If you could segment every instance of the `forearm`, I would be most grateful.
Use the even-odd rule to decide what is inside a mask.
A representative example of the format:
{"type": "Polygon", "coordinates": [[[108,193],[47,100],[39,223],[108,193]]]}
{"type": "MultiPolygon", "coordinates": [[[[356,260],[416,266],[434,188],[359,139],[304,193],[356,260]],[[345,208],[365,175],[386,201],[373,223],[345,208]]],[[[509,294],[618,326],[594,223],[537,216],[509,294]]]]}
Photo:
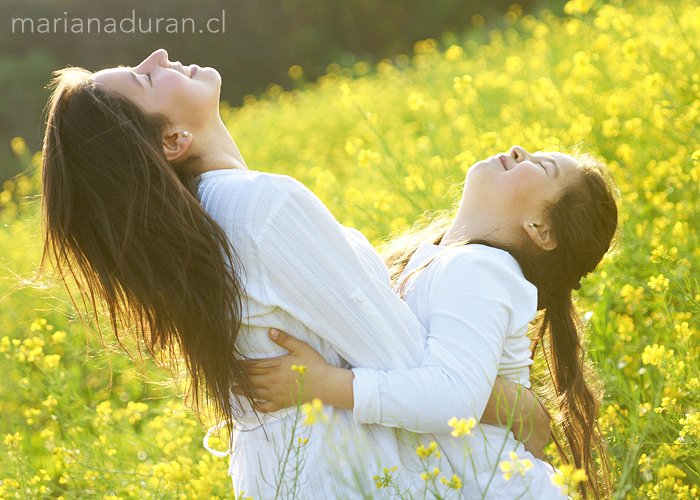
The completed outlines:
{"type": "Polygon", "coordinates": [[[308,393],[309,398],[319,398],[325,404],[352,411],[354,408],[354,396],[353,385],[354,375],[351,370],[330,365],[324,370],[319,379],[312,383],[311,391],[308,393]]]}
{"type": "Polygon", "coordinates": [[[478,419],[482,414],[490,393],[490,384],[482,365],[468,373],[458,369],[456,361],[449,359],[449,353],[445,351],[438,353],[433,350],[427,360],[435,360],[439,357],[442,361],[439,365],[433,364],[423,365],[419,368],[408,370],[393,370],[385,372],[362,368],[353,368],[355,377],[353,386],[355,406],[353,411],[356,422],[364,424],[378,424],[423,433],[447,433],[452,430],[447,422],[453,417],[478,419]]]}
{"type": "Polygon", "coordinates": [[[539,405],[536,395],[522,385],[497,377],[492,391],[481,419],[481,423],[502,427],[509,426],[517,438],[526,437],[531,433],[534,424],[533,415],[539,405]]]}

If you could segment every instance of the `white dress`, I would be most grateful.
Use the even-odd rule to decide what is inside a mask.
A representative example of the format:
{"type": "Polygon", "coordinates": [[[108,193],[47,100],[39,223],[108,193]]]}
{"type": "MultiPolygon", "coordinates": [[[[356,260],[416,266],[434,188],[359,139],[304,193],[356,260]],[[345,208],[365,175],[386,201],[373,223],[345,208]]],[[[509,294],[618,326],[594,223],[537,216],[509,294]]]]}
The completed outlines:
{"type": "Polygon", "coordinates": [[[452,417],[481,419],[497,375],[529,388],[530,341],[527,335],[528,325],[536,315],[537,288],[525,279],[515,259],[505,251],[477,244],[451,248],[422,244],[414,254],[402,276],[410,276],[406,284],[405,300],[427,332],[427,348],[420,367],[406,370],[382,371],[366,368],[354,368],[354,414],[357,422],[387,425],[423,433],[433,433],[424,440],[436,439],[453,469],[463,480],[463,499],[479,498],[512,500],[521,498],[543,500],[568,498],[550,481],[555,470],[526,451],[510,432],[503,428],[480,424],[464,442],[462,437],[452,438],[447,421],[452,417]],[[518,473],[506,480],[498,464],[510,460],[509,455],[514,450],[519,460],[529,459],[533,466],[522,475],[518,473]],[[429,262],[428,266],[416,274],[410,274],[429,262]]]}
{"type": "MultiPolygon", "coordinates": [[[[425,332],[408,307],[390,288],[388,272],[382,260],[360,232],[341,226],[315,195],[297,181],[285,176],[238,170],[216,170],[202,174],[198,192],[203,207],[225,231],[242,265],[245,289],[242,327],[235,345],[243,355],[254,358],[278,356],[287,353],[268,339],[268,328],[276,327],[308,343],[335,366],[364,366],[382,370],[411,368],[419,365],[425,348],[425,332]]],[[[385,467],[410,467],[410,457],[406,456],[403,465],[394,429],[378,425],[357,425],[350,411],[325,406],[332,425],[302,426],[292,438],[293,415],[284,411],[259,415],[260,421],[249,411],[236,421],[229,469],[235,493],[261,500],[298,498],[308,500],[379,498],[384,498],[370,479],[385,467]],[[289,443],[297,448],[297,437],[309,439],[298,454],[294,449],[288,456],[289,443]],[[295,479],[297,468],[302,470],[299,480],[295,479]]],[[[418,474],[405,469],[401,477],[401,486],[415,492],[424,483],[418,474]]]]}

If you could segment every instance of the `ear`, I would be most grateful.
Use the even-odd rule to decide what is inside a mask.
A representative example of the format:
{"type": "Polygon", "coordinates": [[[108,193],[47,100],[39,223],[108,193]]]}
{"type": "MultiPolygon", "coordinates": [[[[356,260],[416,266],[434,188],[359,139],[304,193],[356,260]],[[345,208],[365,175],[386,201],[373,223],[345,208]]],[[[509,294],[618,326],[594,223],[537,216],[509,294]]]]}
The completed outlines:
{"type": "Polygon", "coordinates": [[[550,227],[549,223],[539,222],[540,223],[528,222],[524,222],[523,226],[526,232],[534,244],[543,250],[548,251],[553,250],[557,245],[556,237],[550,227]]]}
{"type": "Polygon", "coordinates": [[[163,147],[166,158],[169,161],[173,161],[181,157],[187,150],[192,141],[192,137],[191,133],[182,131],[184,132],[177,132],[164,136],[163,141],[163,147]]]}

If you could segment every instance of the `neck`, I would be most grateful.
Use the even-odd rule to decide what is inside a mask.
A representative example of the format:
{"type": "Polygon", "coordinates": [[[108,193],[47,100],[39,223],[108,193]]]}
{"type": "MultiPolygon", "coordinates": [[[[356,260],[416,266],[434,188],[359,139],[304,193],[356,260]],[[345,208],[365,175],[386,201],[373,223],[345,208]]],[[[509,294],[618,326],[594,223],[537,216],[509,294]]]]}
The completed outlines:
{"type": "Polygon", "coordinates": [[[489,242],[493,244],[517,245],[521,243],[517,225],[512,221],[501,220],[496,221],[491,214],[472,213],[465,210],[460,209],[451,224],[440,243],[441,246],[448,246],[469,241],[473,241],[477,240],[489,242]]]}
{"type": "Polygon", "coordinates": [[[199,173],[215,170],[226,169],[231,169],[248,170],[247,166],[239,150],[234,141],[220,117],[219,117],[210,124],[194,132],[192,138],[196,141],[197,147],[192,153],[201,157],[203,168],[199,173]]]}

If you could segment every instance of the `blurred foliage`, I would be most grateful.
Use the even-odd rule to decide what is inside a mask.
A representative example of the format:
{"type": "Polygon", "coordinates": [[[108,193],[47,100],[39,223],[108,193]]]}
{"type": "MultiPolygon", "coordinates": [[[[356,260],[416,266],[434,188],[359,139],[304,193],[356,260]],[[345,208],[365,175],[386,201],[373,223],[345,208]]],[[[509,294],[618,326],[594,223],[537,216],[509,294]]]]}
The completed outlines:
{"type": "MultiPolygon", "coordinates": [[[[165,47],[174,60],[218,68],[223,78],[222,98],[238,105],[246,94],[260,95],[268,83],[274,82],[288,89],[293,85],[287,70],[294,65],[303,68],[304,80],[294,81],[300,86],[324,74],[327,65],[335,61],[349,67],[360,59],[371,62],[409,52],[415,40],[437,36],[446,31],[460,32],[469,26],[473,15],[480,14],[489,19],[498,19],[514,0],[496,0],[486,3],[475,0],[345,0],[330,2],[326,0],[215,0],[202,3],[185,0],[98,2],[79,0],[60,2],[45,0],[0,0],[4,22],[0,45],[1,63],[0,84],[8,100],[3,99],[0,108],[0,181],[17,172],[18,164],[10,159],[9,140],[15,136],[23,136],[31,148],[39,149],[42,134],[40,114],[48,96],[45,87],[53,70],[70,65],[96,70],[119,65],[135,65],[155,49],[165,47]],[[174,33],[166,31],[168,19],[193,19],[195,33],[189,24],[174,33]],[[135,33],[123,33],[118,26],[115,33],[105,33],[105,25],[110,17],[128,32],[133,27],[135,33]],[[52,33],[39,33],[39,21],[48,18],[52,33]],[[82,32],[73,33],[74,18],[84,22],[82,32]],[[87,24],[90,18],[100,21],[101,33],[96,32],[97,23],[87,24]],[[224,29],[218,33],[209,33],[205,24],[211,19],[211,30],[224,29]],[[15,19],[32,19],[35,33],[30,33],[30,21],[20,22],[15,19]],[[163,19],[156,33],[157,18],[163,19]]],[[[520,3],[527,8],[536,0],[524,0],[520,3]]]]}
{"type": "Polygon", "coordinates": [[[10,149],[10,140],[16,136],[27,137],[33,149],[39,149],[43,132],[41,124],[41,114],[49,96],[49,91],[45,88],[49,80],[51,71],[57,67],[56,59],[41,49],[33,49],[20,56],[0,55],[0,138],[3,142],[0,146],[0,182],[11,177],[21,171],[22,165],[10,149]]]}
{"type": "MultiPolygon", "coordinates": [[[[334,63],[317,82],[291,92],[271,83],[259,97],[247,97],[242,108],[222,105],[221,113],[250,168],[296,176],[314,191],[342,223],[361,229],[375,245],[429,211],[450,210],[470,164],[519,144],[530,150],[566,148],[577,144],[608,162],[616,179],[620,204],[620,237],[616,254],[604,260],[599,271],[584,281],[577,301],[590,331],[587,345],[607,391],[600,424],[609,445],[617,499],[675,499],[699,498],[700,468],[700,291],[697,280],[700,263],[700,139],[697,124],[700,107],[700,42],[692,35],[700,30],[700,5],[682,0],[664,2],[571,0],[562,16],[545,9],[530,16],[514,6],[502,17],[503,30],[485,24],[463,36],[448,35],[439,42],[430,38],[415,44],[413,55],[344,67],[334,63]]],[[[37,174],[4,183],[0,192],[0,237],[3,290],[0,294],[0,436],[7,436],[0,448],[0,496],[7,498],[231,498],[225,460],[211,458],[200,445],[204,432],[181,403],[163,371],[146,359],[144,369],[114,351],[108,358],[99,342],[85,332],[69,299],[59,286],[36,287],[23,284],[37,269],[40,251],[37,174]]],[[[40,161],[19,138],[12,147],[25,166],[40,161]]],[[[106,344],[114,345],[108,330],[104,331],[106,344]]],[[[289,71],[298,80],[304,71],[289,71]]]]}

